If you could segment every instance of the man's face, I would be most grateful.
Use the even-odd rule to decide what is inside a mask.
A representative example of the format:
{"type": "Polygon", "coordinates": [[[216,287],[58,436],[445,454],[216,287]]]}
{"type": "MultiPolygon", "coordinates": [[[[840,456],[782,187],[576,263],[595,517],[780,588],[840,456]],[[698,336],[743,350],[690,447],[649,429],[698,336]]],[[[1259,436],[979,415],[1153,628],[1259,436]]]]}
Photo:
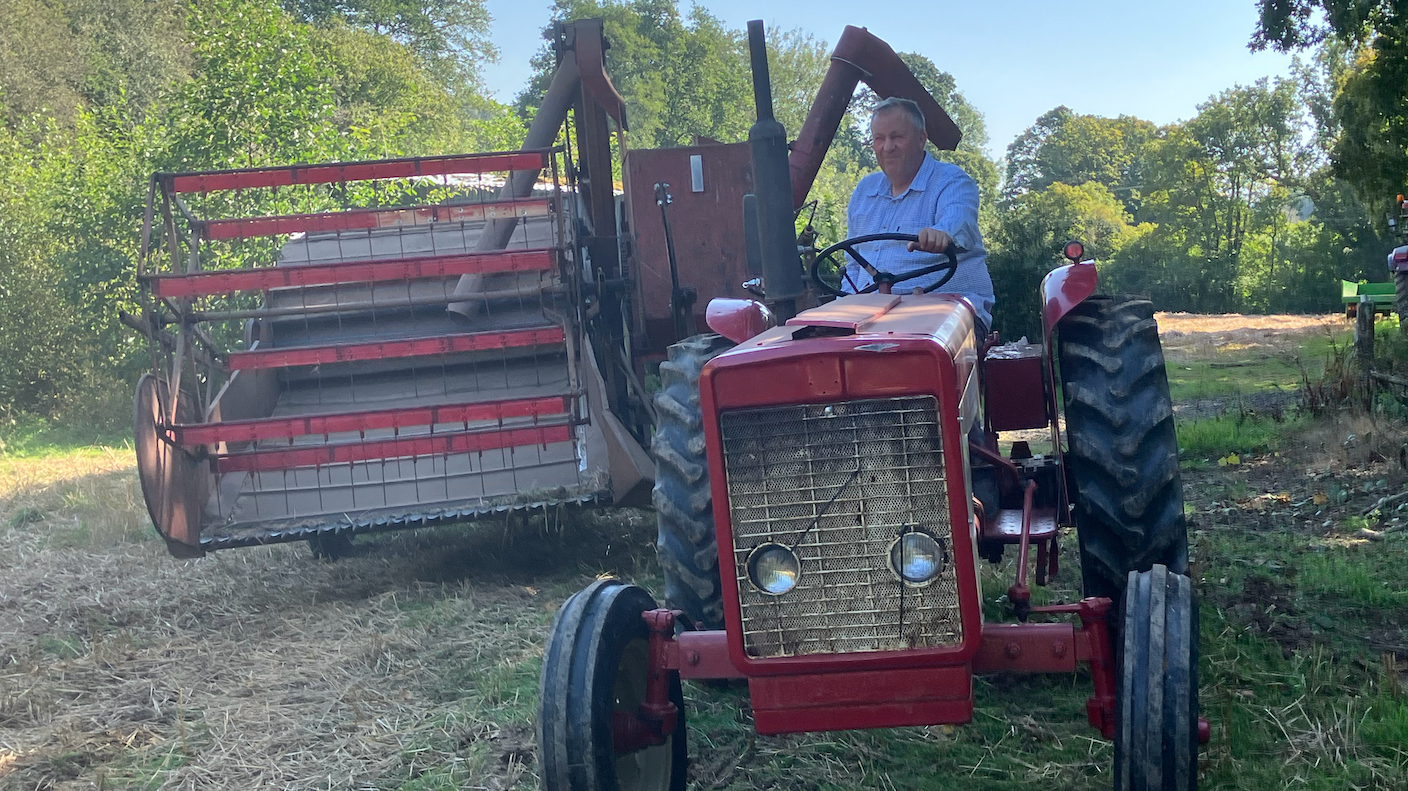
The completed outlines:
{"type": "Polygon", "coordinates": [[[922,160],[926,137],[916,129],[914,124],[904,111],[896,109],[888,109],[873,117],[871,125],[873,151],[881,169],[890,179],[912,177],[922,160]]]}

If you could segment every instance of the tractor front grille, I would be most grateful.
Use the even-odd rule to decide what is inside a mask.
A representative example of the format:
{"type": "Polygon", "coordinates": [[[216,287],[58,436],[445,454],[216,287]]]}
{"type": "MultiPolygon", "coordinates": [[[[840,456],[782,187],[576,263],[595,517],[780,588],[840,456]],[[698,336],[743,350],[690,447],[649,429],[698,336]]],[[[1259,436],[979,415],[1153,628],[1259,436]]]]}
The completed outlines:
{"type": "Polygon", "coordinates": [[[952,553],[949,507],[936,398],[925,396],[728,411],[721,414],[720,423],[745,650],[753,658],[883,651],[958,645],[963,639],[952,553]],[[901,533],[915,528],[931,533],[951,552],[939,578],[925,586],[902,585],[889,563],[890,548],[901,533]],[[747,568],[749,553],[766,542],[795,548],[803,569],[796,587],[779,597],[762,592],[749,581],[747,568]]]}

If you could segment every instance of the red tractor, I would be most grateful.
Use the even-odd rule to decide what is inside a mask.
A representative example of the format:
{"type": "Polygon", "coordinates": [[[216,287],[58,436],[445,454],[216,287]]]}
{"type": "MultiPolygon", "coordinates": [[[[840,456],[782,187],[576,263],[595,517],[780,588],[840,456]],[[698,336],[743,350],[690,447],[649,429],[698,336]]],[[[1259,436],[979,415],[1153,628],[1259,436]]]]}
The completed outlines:
{"type": "MultiPolygon", "coordinates": [[[[1076,242],[1063,251],[1070,260],[1042,282],[1044,342],[1000,345],[976,330],[973,308],[960,296],[904,288],[920,272],[895,275],[870,267],[858,245],[913,240],[899,235],[857,238],[800,254],[794,230],[797,148],[789,178],[786,134],[772,116],[761,23],[749,23],[759,121],[750,133],[754,193],[742,231],[763,268],[758,289],[767,301],[714,300],[706,313],[711,333],[671,345],[654,404],[655,490],[666,606],[638,586],[601,578],[563,603],[554,621],[543,662],[539,727],[541,779],[549,791],[685,789],[687,748],[683,679],[746,679],[757,732],[776,733],[965,723],[973,719],[975,673],[1068,673],[1088,664],[1094,687],[1086,711],[1090,724],[1115,744],[1115,789],[1194,789],[1207,724],[1198,717],[1198,614],[1191,581],[1173,414],[1153,307],[1142,298],[1097,296],[1096,268],[1076,242]],[[1056,572],[1059,528],[1077,527],[1085,598],[1073,604],[1031,606],[1027,577],[1033,545],[1037,585],[1056,572]],[[1017,623],[984,623],[977,562],[999,559],[1007,545],[1016,545],[1019,565],[1008,595],[1017,623]],[[870,270],[877,287],[842,296],[828,275],[842,251],[870,270]],[[1047,428],[1051,452],[1038,455],[1023,441],[1000,454],[997,432],[1047,428]]],[[[838,54],[821,92],[849,97],[856,79],[838,54]]],[[[800,137],[810,145],[827,122],[814,111],[800,137]]],[[[930,269],[953,274],[953,255],[930,269]]]]}

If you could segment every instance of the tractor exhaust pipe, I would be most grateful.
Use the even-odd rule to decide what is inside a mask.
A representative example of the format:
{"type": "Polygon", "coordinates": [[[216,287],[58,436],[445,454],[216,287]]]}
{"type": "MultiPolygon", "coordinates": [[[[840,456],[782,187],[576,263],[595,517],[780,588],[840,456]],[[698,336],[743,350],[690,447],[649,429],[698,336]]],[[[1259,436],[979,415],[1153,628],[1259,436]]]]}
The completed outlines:
{"type": "Polygon", "coordinates": [[[765,35],[762,20],[748,21],[748,29],[753,85],[757,120],[750,128],[748,138],[753,168],[759,247],[762,262],[763,288],[775,314],[782,322],[796,314],[796,298],[803,293],[802,268],[797,246],[786,130],[774,117],[765,35]]]}

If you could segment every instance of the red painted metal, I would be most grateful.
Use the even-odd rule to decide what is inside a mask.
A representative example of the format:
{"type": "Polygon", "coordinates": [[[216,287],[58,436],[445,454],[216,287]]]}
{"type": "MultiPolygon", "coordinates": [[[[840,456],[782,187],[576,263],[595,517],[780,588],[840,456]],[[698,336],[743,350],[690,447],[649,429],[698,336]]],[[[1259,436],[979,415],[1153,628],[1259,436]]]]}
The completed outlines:
{"type": "Polygon", "coordinates": [[[776,317],[763,303],[749,299],[716,298],[709,302],[706,312],[706,321],[709,328],[722,335],[735,343],[741,343],[777,325],[776,317]]]}
{"type": "Polygon", "coordinates": [[[1045,276],[1041,284],[1044,326],[1048,345],[1053,330],[1058,322],[1077,305],[1092,296],[1098,287],[1098,275],[1093,260],[1057,267],[1045,276]]]}
{"type": "Polygon", "coordinates": [[[681,288],[692,288],[704,298],[694,306],[696,326],[706,326],[705,303],[712,297],[747,299],[750,295],[741,284],[755,275],[748,267],[742,208],[743,196],[754,191],[750,153],[747,143],[630,150],[624,164],[630,197],[636,216],[631,228],[635,242],[630,251],[633,262],[631,273],[635,292],[636,324],[648,350],[662,353],[676,340],[671,301],[673,283],[663,225],[653,192],[654,183],[670,183],[674,203],[669,207],[674,245],[682,258],[677,277],[681,288]],[[702,192],[692,190],[692,158],[698,157],[702,192]]]}
{"type": "Polygon", "coordinates": [[[1007,595],[1019,619],[1025,622],[1030,611],[1030,589],[1027,582],[1031,519],[1033,507],[1033,499],[1037,486],[1036,481],[1028,480],[1024,487],[1021,534],[1020,533],[1018,562],[1014,584],[1009,587],[1007,595]]]}
{"type": "Polygon", "coordinates": [[[676,671],[669,667],[667,657],[674,645],[673,637],[676,612],[666,609],[656,609],[641,613],[649,631],[649,642],[645,698],[635,711],[613,711],[613,746],[616,755],[622,755],[664,743],[666,739],[678,726],[679,712],[669,695],[671,677],[676,671]]]}
{"type": "Polygon", "coordinates": [[[640,707],[640,717],[655,725],[658,732],[662,738],[673,732],[678,718],[678,710],[669,697],[670,682],[672,672],[666,668],[667,645],[673,640],[676,612],[666,609],[657,609],[642,614],[649,631],[649,655],[647,671],[646,696],[640,707]]]}
{"type": "Polygon", "coordinates": [[[565,342],[563,328],[554,326],[501,332],[467,333],[392,341],[322,346],[261,349],[229,353],[228,364],[231,370],[261,369],[384,359],[559,344],[565,342]]]}
{"type": "MultiPolygon", "coordinates": [[[[999,509],[995,518],[983,523],[981,535],[984,540],[1000,541],[1005,544],[1020,544],[1022,529],[1022,515],[1018,509],[999,509]]],[[[1054,508],[1034,507],[1029,527],[1030,538],[1035,542],[1048,539],[1056,535],[1059,529],[1054,508]]]]}
{"type": "Polygon", "coordinates": [[[150,278],[155,296],[168,298],[206,296],[244,291],[260,291],[279,288],[352,283],[364,283],[476,274],[546,271],[556,267],[555,251],[550,248],[521,251],[465,254],[298,266],[281,266],[239,270],[218,270],[179,275],[161,275],[150,278]]]}
{"type": "Polygon", "coordinates": [[[261,441],[268,439],[419,426],[559,415],[570,412],[572,400],[571,395],[525,399],[471,402],[430,406],[276,418],[239,420],[216,423],[175,425],[171,428],[176,444],[187,446],[261,441]]]}
{"type": "Polygon", "coordinates": [[[1094,692],[1087,702],[1087,715],[1089,723],[1101,732],[1104,738],[1113,739],[1116,731],[1117,681],[1118,675],[1115,652],[1108,619],[1113,602],[1105,598],[1088,598],[1074,604],[1033,607],[1032,612],[1038,614],[1076,614],[1081,622],[1081,628],[1075,632],[1077,660],[1090,663],[1094,692]]]}
{"type": "Polygon", "coordinates": [[[972,676],[966,664],[896,669],[811,673],[794,675],[750,677],[749,686],[756,730],[763,734],[966,723],[973,719],[972,676]]]}
{"type": "Polygon", "coordinates": [[[1076,628],[1070,623],[1040,623],[1036,624],[984,624],[982,645],[972,661],[972,671],[976,674],[1007,673],[1070,673],[1077,668],[1076,628]]]}
{"type": "Polygon", "coordinates": [[[1064,471],[1065,462],[1059,417],[1061,410],[1055,376],[1053,343],[1055,326],[1062,318],[1079,304],[1094,294],[1099,284],[1098,272],[1092,260],[1055,268],[1043,280],[1041,286],[1043,302],[1043,344],[1045,348],[1048,410],[1052,418],[1050,425],[1053,452],[1062,460],[1063,472],[1058,476],[1059,488],[1057,513],[1066,517],[1070,512],[1070,496],[1064,471]]]}
{"type": "Polygon", "coordinates": [[[991,430],[1000,432],[1044,428],[1049,425],[1049,403],[1045,390],[1045,361],[1043,357],[1043,346],[1036,344],[1023,345],[1009,344],[990,349],[984,357],[984,385],[985,415],[991,430]]]}
{"type": "Polygon", "coordinates": [[[202,234],[206,239],[242,239],[283,234],[365,230],[402,225],[421,225],[439,222],[462,222],[547,214],[552,206],[549,199],[502,199],[484,203],[353,210],[334,212],[211,220],[204,222],[202,234]]]}
{"type": "Polygon", "coordinates": [[[480,173],[542,168],[548,164],[548,151],[513,151],[449,156],[408,158],[329,164],[283,166],[259,168],[162,174],[158,176],[170,193],[186,193],[360,181],[381,179],[422,177],[455,174],[480,173]]]}
{"type": "Polygon", "coordinates": [[[257,472],[371,460],[475,452],[569,441],[572,437],[572,427],[566,424],[500,430],[428,434],[390,439],[264,450],[225,454],[214,457],[215,471],[219,473],[236,472],[257,472]]]}
{"type": "Polygon", "coordinates": [[[710,630],[706,631],[688,631],[680,633],[671,644],[672,648],[667,657],[668,667],[679,671],[682,678],[695,679],[718,679],[741,678],[745,675],[733,665],[728,655],[728,639],[726,630],[710,630]]]}
{"type": "Polygon", "coordinates": [[[820,327],[846,329],[858,333],[863,331],[879,320],[900,303],[900,296],[887,293],[873,293],[852,296],[804,312],[786,321],[787,326],[820,327]]]}
{"type": "MultiPolygon", "coordinates": [[[[958,426],[959,396],[976,363],[976,340],[972,312],[959,302],[940,295],[907,295],[887,298],[897,302],[877,317],[873,306],[865,308],[874,320],[862,321],[863,332],[850,336],[817,338],[781,343],[799,330],[796,325],[773,328],[709,362],[701,376],[701,396],[719,546],[732,546],[727,487],[723,470],[715,467],[723,456],[716,415],[724,409],[908,395],[932,395],[938,400],[950,492],[967,491],[963,435],[958,426]]],[[[950,496],[953,560],[957,573],[964,639],[960,646],[897,651],[753,659],[744,652],[733,552],[720,553],[720,572],[732,665],[750,676],[907,668],[964,663],[978,649],[981,638],[981,608],[975,571],[976,545],[968,528],[971,518],[967,496],[950,496]]],[[[840,299],[818,310],[823,319],[850,310],[850,305],[869,306],[875,295],[840,299]]],[[[793,320],[809,323],[810,310],[793,320]]]]}

